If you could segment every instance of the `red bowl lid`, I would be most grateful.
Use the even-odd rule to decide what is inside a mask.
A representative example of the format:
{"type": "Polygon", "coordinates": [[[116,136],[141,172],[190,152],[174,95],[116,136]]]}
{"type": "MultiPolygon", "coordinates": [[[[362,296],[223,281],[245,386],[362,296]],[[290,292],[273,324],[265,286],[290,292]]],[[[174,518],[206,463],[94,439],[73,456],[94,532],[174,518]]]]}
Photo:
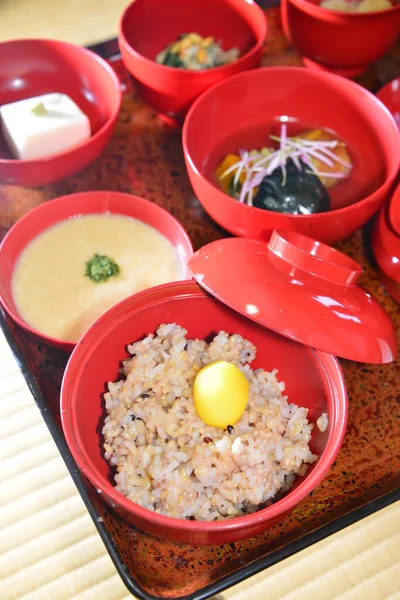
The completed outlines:
{"type": "Polygon", "coordinates": [[[269,243],[245,238],[231,238],[218,240],[203,247],[190,258],[189,267],[196,281],[211,294],[233,309],[266,327],[303,344],[348,359],[369,363],[387,363],[394,360],[397,352],[397,346],[394,328],[390,318],[382,306],[355,283],[363,270],[361,266],[347,256],[322,243],[297,233],[285,231],[274,231],[269,243]]]}

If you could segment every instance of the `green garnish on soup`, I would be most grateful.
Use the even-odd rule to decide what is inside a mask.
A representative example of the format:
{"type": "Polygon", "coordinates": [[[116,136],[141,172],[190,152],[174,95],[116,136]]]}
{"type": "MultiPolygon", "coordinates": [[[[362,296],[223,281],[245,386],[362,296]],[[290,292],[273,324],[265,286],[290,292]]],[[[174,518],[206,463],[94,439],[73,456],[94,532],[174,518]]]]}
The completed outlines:
{"type": "Polygon", "coordinates": [[[92,281],[97,283],[107,281],[110,277],[115,276],[119,274],[120,270],[119,266],[110,258],[104,255],[100,255],[95,253],[91,259],[86,263],[86,267],[85,276],[89,277],[92,281]]]}

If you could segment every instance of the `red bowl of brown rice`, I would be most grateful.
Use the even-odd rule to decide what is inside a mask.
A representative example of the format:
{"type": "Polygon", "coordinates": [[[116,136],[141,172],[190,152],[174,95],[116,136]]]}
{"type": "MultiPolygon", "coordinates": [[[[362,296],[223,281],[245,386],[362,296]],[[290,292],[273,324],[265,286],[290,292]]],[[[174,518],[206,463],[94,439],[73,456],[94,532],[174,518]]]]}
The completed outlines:
{"type": "Polygon", "coordinates": [[[320,483],[333,463],[342,443],[347,420],[347,397],[342,373],[336,357],[311,349],[265,328],[237,313],[209,295],[193,280],[154,287],[127,299],[110,309],[86,332],[75,349],[66,368],[61,393],[62,424],[68,445],[79,467],[102,496],[117,512],[135,526],[153,535],[193,544],[222,544],[254,536],[280,521],[320,483]],[[234,363],[248,378],[250,390],[248,403],[241,419],[226,430],[206,425],[195,412],[192,393],[194,377],[201,367],[219,359],[234,363]]]}

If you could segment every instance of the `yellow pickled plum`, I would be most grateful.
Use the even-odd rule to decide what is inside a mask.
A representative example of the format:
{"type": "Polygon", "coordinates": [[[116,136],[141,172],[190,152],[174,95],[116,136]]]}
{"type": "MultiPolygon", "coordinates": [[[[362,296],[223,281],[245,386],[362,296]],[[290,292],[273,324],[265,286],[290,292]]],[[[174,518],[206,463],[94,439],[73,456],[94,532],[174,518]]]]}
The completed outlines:
{"type": "Polygon", "coordinates": [[[211,363],[202,368],[198,373],[195,380],[193,392],[195,409],[200,418],[208,425],[224,429],[238,422],[244,413],[249,397],[249,383],[245,375],[233,364],[222,360],[211,363]]]}

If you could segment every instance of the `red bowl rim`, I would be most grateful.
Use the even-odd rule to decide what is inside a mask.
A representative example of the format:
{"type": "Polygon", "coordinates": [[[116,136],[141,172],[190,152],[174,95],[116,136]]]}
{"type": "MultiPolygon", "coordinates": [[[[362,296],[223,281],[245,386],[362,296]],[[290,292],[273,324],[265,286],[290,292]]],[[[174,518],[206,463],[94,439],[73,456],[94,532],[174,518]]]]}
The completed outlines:
{"type": "MultiPolygon", "coordinates": [[[[60,203],[68,202],[71,196],[90,196],[94,194],[98,194],[100,199],[102,193],[123,196],[129,196],[139,203],[151,205],[154,210],[164,214],[168,218],[176,222],[182,236],[192,253],[193,253],[193,247],[190,239],[186,231],[179,221],[170,213],[162,207],[144,198],[131,194],[117,191],[97,190],[91,191],[84,191],[57,197],[50,200],[35,207],[29,211],[18,220],[14,224],[6,234],[0,244],[0,259],[1,257],[3,248],[10,236],[18,235],[19,226],[24,223],[38,213],[45,211],[47,206],[56,203],[60,203]]],[[[29,325],[5,300],[2,294],[0,286],[0,303],[11,317],[21,328],[42,339],[51,345],[61,347],[71,352],[78,343],[71,342],[45,334],[29,325]]],[[[58,220],[53,222],[49,227],[45,227],[40,233],[42,233],[54,225],[71,217],[77,214],[74,209],[69,216],[65,216],[58,220]]],[[[111,214],[122,214],[117,212],[107,211],[99,209],[98,211],[89,214],[100,214],[104,212],[111,212],[111,214]]],[[[22,247],[21,252],[26,248],[27,242],[22,247]]],[[[185,276],[190,274],[188,268],[185,276]]],[[[144,292],[148,291],[148,287],[144,292]]]]}
{"type": "MultiPolygon", "coordinates": [[[[111,506],[117,505],[127,512],[160,527],[189,532],[219,532],[236,531],[276,517],[292,509],[312,491],[322,480],[333,463],[341,446],[345,433],[348,415],[347,393],[342,370],[337,358],[330,354],[312,349],[326,374],[328,370],[335,375],[335,387],[329,379],[331,395],[332,409],[329,419],[330,430],[327,443],[314,468],[296,488],[289,490],[283,498],[271,505],[252,514],[219,521],[190,521],[156,513],[129,500],[119,492],[115,488],[107,479],[100,475],[87,454],[79,434],[74,413],[71,409],[71,401],[75,396],[75,388],[79,380],[76,374],[77,366],[84,365],[92,354],[97,341],[106,337],[110,325],[125,321],[126,316],[116,316],[129,303],[131,312],[137,309],[141,312],[155,303],[158,299],[150,299],[148,294],[144,291],[124,300],[110,309],[100,317],[98,321],[87,330],[71,355],[65,370],[61,388],[60,403],[63,430],[69,448],[80,469],[100,493],[104,492],[111,501],[111,506]]],[[[165,284],[152,288],[153,295],[162,295],[169,291],[174,298],[179,292],[179,288],[192,286],[194,295],[209,296],[194,280],[165,284]]]]}
{"type": "Polygon", "coordinates": [[[98,131],[83,142],[65,151],[50,155],[50,156],[37,159],[8,159],[0,158],[0,165],[18,164],[22,166],[26,166],[43,164],[59,158],[71,155],[78,150],[88,147],[103,134],[106,129],[117,119],[120,109],[122,101],[122,93],[117,75],[109,64],[97,54],[87,48],[72,43],[50,38],[21,38],[0,42],[0,47],[9,44],[15,44],[28,42],[41,43],[45,42],[51,46],[58,46],[69,47],[79,51],[89,56],[102,66],[102,67],[112,79],[117,101],[117,105],[112,113],[98,131]]]}
{"type": "Polygon", "coordinates": [[[262,33],[256,35],[256,41],[250,50],[231,63],[197,71],[177,69],[178,68],[160,64],[144,56],[135,50],[128,41],[124,33],[126,17],[132,6],[146,0],[133,0],[125,9],[119,21],[119,30],[118,41],[123,43],[129,52],[137,58],[153,68],[163,69],[165,73],[178,74],[183,74],[187,77],[195,77],[199,80],[201,77],[206,78],[207,74],[211,72],[219,72],[222,76],[225,72],[229,73],[233,65],[239,65],[256,54],[264,44],[267,32],[267,21],[263,11],[254,0],[245,0],[245,4],[249,5],[258,13],[259,19],[263,29],[262,33]]]}
{"type": "MultiPolygon", "coordinates": [[[[185,119],[182,131],[182,140],[185,158],[196,175],[222,194],[233,203],[239,202],[227,194],[220,189],[199,171],[190,154],[188,147],[188,131],[190,124],[190,120],[198,105],[203,102],[220,87],[228,84],[234,79],[251,77],[260,72],[276,72],[280,71],[284,73],[296,72],[303,73],[305,77],[315,77],[322,80],[335,80],[345,85],[356,86],[357,94],[362,93],[370,98],[386,115],[389,119],[392,127],[396,133],[398,141],[397,165],[381,185],[365,198],[349,205],[327,212],[337,215],[341,215],[351,211],[356,206],[367,204],[374,195],[384,188],[392,183],[399,171],[400,165],[400,132],[392,114],[382,101],[362,86],[341,76],[329,72],[310,70],[303,67],[279,66],[275,67],[263,67],[259,69],[241,72],[219,82],[204,92],[191,106],[185,119]]],[[[290,220],[306,220],[311,218],[316,220],[326,218],[326,212],[309,215],[298,215],[284,214],[290,220]]],[[[243,210],[248,210],[255,211],[255,214],[277,214],[272,211],[242,204],[243,210]]]]}
{"type": "Polygon", "coordinates": [[[333,10],[322,7],[318,4],[314,4],[308,0],[285,0],[289,3],[289,1],[301,9],[305,9],[305,13],[306,12],[315,16],[327,16],[327,13],[337,16],[351,19],[355,17],[363,18],[368,17],[370,18],[374,15],[379,15],[391,12],[391,11],[400,10],[400,4],[391,6],[391,7],[382,10],[364,13],[350,12],[349,13],[337,10],[333,10]],[[309,9],[311,4],[312,9],[309,9]]]}

